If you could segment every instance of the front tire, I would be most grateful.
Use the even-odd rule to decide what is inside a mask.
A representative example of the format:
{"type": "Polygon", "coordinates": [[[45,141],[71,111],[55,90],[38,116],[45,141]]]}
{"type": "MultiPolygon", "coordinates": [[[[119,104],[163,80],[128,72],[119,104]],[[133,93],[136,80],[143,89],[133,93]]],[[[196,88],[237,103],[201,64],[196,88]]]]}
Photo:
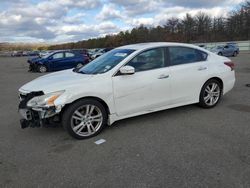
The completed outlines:
{"type": "Polygon", "coordinates": [[[43,73],[47,72],[48,71],[47,67],[43,65],[39,65],[38,68],[38,72],[43,73]]]}
{"type": "Polygon", "coordinates": [[[204,108],[212,108],[216,106],[220,100],[222,95],[223,90],[222,89],[222,85],[219,81],[215,79],[210,79],[212,80],[208,80],[203,86],[200,93],[199,105],[204,108]]]}
{"type": "Polygon", "coordinates": [[[86,139],[95,136],[100,133],[102,129],[103,129],[107,122],[107,113],[103,105],[99,102],[95,100],[91,99],[82,99],[72,104],[65,110],[63,114],[62,121],[63,126],[68,133],[73,137],[77,139],[86,139]]]}

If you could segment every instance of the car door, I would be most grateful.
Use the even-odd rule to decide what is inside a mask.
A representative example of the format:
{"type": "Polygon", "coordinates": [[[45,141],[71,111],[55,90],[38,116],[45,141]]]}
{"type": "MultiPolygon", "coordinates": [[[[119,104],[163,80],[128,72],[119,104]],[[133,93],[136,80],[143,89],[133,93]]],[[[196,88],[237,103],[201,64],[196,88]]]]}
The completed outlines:
{"type": "Polygon", "coordinates": [[[54,71],[56,71],[65,69],[65,67],[64,60],[65,60],[64,56],[64,52],[56,52],[58,53],[54,53],[50,58],[50,65],[54,71]]]}
{"type": "Polygon", "coordinates": [[[223,55],[228,56],[232,55],[231,54],[231,50],[229,45],[225,45],[224,48],[224,50],[223,55]]]}
{"type": "Polygon", "coordinates": [[[135,57],[130,61],[126,64],[135,68],[135,73],[131,75],[120,75],[119,73],[112,77],[114,94],[114,98],[117,114],[119,116],[128,116],[131,114],[147,112],[169,104],[170,97],[171,91],[170,93],[169,69],[166,65],[166,48],[156,48],[154,49],[146,50],[135,57]]]}
{"type": "Polygon", "coordinates": [[[172,96],[171,104],[174,105],[180,104],[184,104],[198,101],[200,92],[202,86],[206,81],[209,70],[209,64],[207,60],[207,55],[206,53],[196,49],[185,47],[180,47],[176,46],[174,47],[169,47],[170,69],[170,76],[172,96]]]}
{"type": "Polygon", "coordinates": [[[79,58],[77,58],[76,54],[75,54],[71,52],[65,52],[65,59],[64,63],[65,65],[65,69],[68,69],[76,67],[78,63],[83,63],[78,61],[80,61],[79,58]]]}
{"type": "Polygon", "coordinates": [[[236,51],[234,47],[235,46],[229,45],[228,46],[228,56],[233,56],[235,51],[236,51]]]}

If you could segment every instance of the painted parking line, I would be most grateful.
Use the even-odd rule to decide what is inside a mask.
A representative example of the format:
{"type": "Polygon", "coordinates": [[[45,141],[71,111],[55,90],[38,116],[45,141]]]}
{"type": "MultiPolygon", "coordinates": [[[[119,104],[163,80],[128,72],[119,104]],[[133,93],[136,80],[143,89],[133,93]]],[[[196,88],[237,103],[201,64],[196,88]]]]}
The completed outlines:
{"type": "Polygon", "coordinates": [[[102,144],[107,141],[104,139],[100,139],[94,142],[97,146],[98,145],[102,144]]]}

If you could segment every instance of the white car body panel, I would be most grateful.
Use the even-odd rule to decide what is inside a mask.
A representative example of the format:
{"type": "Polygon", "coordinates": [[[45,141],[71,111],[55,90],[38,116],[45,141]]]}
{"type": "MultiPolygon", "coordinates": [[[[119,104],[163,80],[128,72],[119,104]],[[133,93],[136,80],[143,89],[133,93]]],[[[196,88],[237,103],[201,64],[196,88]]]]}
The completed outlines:
{"type": "Polygon", "coordinates": [[[46,94],[47,93],[64,90],[65,91],[60,97],[55,100],[55,106],[62,107],[84,97],[94,97],[99,99],[106,103],[109,109],[109,124],[121,119],[135,116],[157,111],[199,102],[199,94],[204,83],[211,78],[215,77],[219,78],[223,81],[224,89],[223,87],[224,94],[231,90],[234,86],[235,78],[234,71],[224,64],[224,62],[232,61],[228,58],[219,56],[202,48],[193,45],[176,43],[149,43],[145,44],[130,45],[121,47],[118,49],[132,49],[136,50],[112,69],[106,73],[94,75],[89,75],[76,73],[71,70],[62,71],[46,75],[36,79],[26,84],[18,90],[22,93],[28,93],[34,91],[42,91],[46,94]],[[137,72],[132,75],[123,75],[117,76],[115,75],[123,65],[138,54],[145,50],[160,47],[167,47],[170,46],[181,46],[194,48],[205,52],[209,55],[207,61],[200,62],[166,67],[147,71],[137,72]],[[162,76],[168,76],[164,79],[158,79],[162,76]]]}

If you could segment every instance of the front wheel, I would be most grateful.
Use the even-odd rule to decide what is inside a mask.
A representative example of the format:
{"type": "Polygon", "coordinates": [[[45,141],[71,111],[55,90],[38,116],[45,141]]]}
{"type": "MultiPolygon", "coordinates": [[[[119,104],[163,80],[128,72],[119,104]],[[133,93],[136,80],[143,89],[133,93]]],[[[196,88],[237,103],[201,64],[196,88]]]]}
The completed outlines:
{"type": "Polygon", "coordinates": [[[65,110],[63,114],[62,121],[63,126],[71,136],[77,139],[84,139],[92,137],[100,133],[104,126],[106,125],[107,121],[107,113],[103,105],[99,102],[95,100],[91,99],[82,99],[72,104],[65,110]]]}
{"type": "Polygon", "coordinates": [[[203,86],[200,94],[199,105],[204,108],[211,108],[215,106],[216,106],[220,99],[222,94],[222,86],[220,82],[215,79],[210,79],[212,80],[207,81],[203,86]]]}
{"type": "Polygon", "coordinates": [[[42,65],[39,65],[38,68],[38,72],[43,73],[47,72],[48,71],[46,66],[42,65]]]}

